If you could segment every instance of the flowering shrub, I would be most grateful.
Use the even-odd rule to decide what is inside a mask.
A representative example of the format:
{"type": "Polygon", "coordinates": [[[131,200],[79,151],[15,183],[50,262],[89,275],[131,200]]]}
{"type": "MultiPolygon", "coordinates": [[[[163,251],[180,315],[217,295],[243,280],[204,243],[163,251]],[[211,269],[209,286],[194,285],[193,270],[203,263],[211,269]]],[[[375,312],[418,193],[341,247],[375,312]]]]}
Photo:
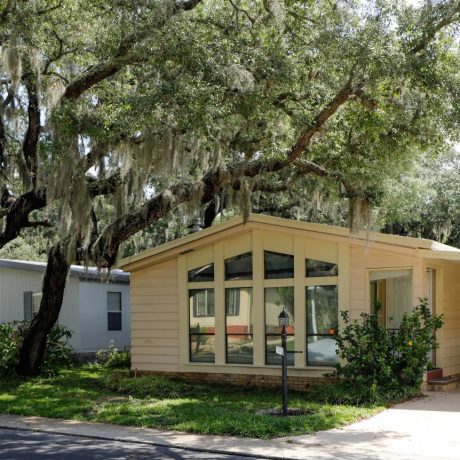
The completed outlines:
{"type": "Polygon", "coordinates": [[[390,391],[403,387],[419,388],[423,380],[423,374],[429,363],[429,352],[436,349],[438,345],[435,336],[436,331],[442,327],[443,323],[442,316],[432,315],[429,308],[427,299],[420,299],[420,304],[404,315],[399,329],[388,329],[378,324],[377,313],[371,314],[361,314],[361,321],[351,321],[348,312],[341,312],[345,326],[341,334],[337,335],[338,354],[344,364],[337,364],[336,374],[343,377],[355,386],[363,388],[371,394],[381,390],[390,391]]]}

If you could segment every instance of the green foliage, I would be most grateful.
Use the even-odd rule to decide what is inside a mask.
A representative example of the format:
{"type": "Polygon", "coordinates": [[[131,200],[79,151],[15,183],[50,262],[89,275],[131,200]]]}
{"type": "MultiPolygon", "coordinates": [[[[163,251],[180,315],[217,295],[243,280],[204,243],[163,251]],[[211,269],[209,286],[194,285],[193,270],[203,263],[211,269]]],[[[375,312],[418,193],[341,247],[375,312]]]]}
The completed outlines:
{"type": "MultiPolygon", "coordinates": [[[[256,415],[259,410],[280,407],[280,390],[260,390],[249,387],[245,388],[228,385],[201,385],[189,384],[156,376],[133,377],[125,370],[120,371],[92,365],[63,371],[58,375],[47,378],[35,378],[24,381],[12,379],[0,379],[0,413],[31,415],[165,429],[207,434],[255,437],[267,439],[282,436],[306,434],[321,430],[337,428],[370,416],[383,408],[377,405],[358,407],[351,404],[336,404],[315,399],[314,394],[290,392],[290,407],[301,408],[312,412],[308,415],[293,417],[279,417],[256,415]],[[172,393],[168,395],[168,387],[172,388],[172,393]]],[[[336,389],[331,386],[328,391],[332,394],[336,389]]]]}
{"type": "Polygon", "coordinates": [[[130,368],[131,364],[131,353],[128,349],[119,350],[115,347],[113,342],[111,342],[107,350],[99,350],[96,354],[96,362],[109,368],[130,368]]]}
{"type": "Polygon", "coordinates": [[[410,391],[419,389],[423,379],[423,374],[429,364],[428,353],[437,347],[435,332],[442,327],[443,321],[441,316],[432,315],[429,308],[427,299],[421,299],[419,305],[415,307],[404,315],[399,329],[387,329],[383,326],[379,325],[377,313],[370,314],[362,313],[360,322],[351,320],[348,312],[341,312],[345,326],[342,332],[337,337],[338,355],[346,363],[337,365],[336,374],[342,377],[359,391],[363,393],[363,397],[371,401],[378,400],[382,392],[391,392],[410,391]]]}
{"type": "Polygon", "coordinates": [[[104,383],[105,387],[110,390],[119,394],[132,396],[138,398],[153,398],[157,399],[170,398],[176,399],[177,398],[209,394],[210,390],[209,387],[201,385],[193,385],[181,380],[176,380],[162,376],[142,376],[134,377],[130,375],[129,371],[121,370],[114,370],[107,373],[104,383]]]}
{"type": "MultiPolygon", "coordinates": [[[[14,321],[16,322],[0,323],[0,376],[9,377],[14,376],[19,356],[19,350],[22,344],[24,336],[27,330],[29,323],[25,321],[14,321]]],[[[62,325],[56,324],[48,334],[44,362],[42,369],[43,375],[50,375],[55,374],[64,367],[68,367],[72,365],[72,349],[68,346],[68,342],[72,335],[71,331],[62,325]]]]}

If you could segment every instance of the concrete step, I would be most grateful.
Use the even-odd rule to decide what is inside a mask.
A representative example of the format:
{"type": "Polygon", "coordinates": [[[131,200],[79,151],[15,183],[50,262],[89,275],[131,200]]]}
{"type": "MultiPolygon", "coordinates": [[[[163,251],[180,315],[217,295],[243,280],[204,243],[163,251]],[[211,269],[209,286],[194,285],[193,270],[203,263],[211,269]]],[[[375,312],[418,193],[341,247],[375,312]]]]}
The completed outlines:
{"type": "Polygon", "coordinates": [[[458,385],[458,377],[442,377],[440,378],[430,379],[427,383],[427,391],[450,391],[456,389],[458,385]]]}

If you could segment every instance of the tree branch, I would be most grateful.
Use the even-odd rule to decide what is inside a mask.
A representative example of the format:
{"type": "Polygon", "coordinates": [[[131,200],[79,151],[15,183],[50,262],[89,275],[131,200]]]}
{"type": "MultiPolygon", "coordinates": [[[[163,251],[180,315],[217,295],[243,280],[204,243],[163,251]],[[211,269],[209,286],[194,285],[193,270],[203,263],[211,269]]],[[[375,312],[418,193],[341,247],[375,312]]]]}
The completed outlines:
{"type": "Polygon", "coordinates": [[[425,31],[422,37],[416,44],[412,46],[411,51],[414,55],[427,47],[434,39],[437,33],[441,31],[444,28],[452,24],[459,19],[460,9],[460,1],[456,0],[452,0],[447,2],[442,2],[436,7],[429,6],[426,8],[433,8],[432,12],[433,16],[442,16],[437,22],[434,17],[434,19],[428,22],[429,25],[421,29],[425,31]]]}
{"type": "Polygon", "coordinates": [[[35,188],[37,184],[37,170],[38,166],[37,159],[37,149],[40,130],[40,110],[39,106],[37,82],[36,76],[32,74],[32,70],[30,68],[24,77],[24,82],[27,90],[28,98],[28,125],[23,144],[23,153],[27,168],[28,169],[33,187],[35,188]]]}
{"type": "Polygon", "coordinates": [[[134,234],[163,217],[181,204],[189,201],[196,197],[197,193],[201,193],[201,202],[205,204],[213,200],[223,184],[231,182],[234,177],[236,182],[242,177],[253,177],[261,173],[278,171],[290,165],[300,157],[308,148],[314,135],[321,131],[325,124],[337,111],[344,104],[354,95],[351,76],[344,86],[329,103],[318,114],[309,126],[302,131],[294,145],[283,159],[258,159],[248,163],[239,163],[228,166],[222,165],[205,173],[201,180],[180,183],[148,200],[143,206],[117,219],[105,228],[95,244],[93,259],[99,267],[111,267],[115,262],[120,244],[134,234]]]}
{"type": "MultiPolygon", "coordinates": [[[[147,36],[151,30],[150,28],[139,32],[137,32],[124,40],[119,46],[117,52],[114,57],[104,62],[99,63],[87,69],[69,84],[62,98],[64,100],[75,100],[85,92],[104,80],[115,74],[124,67],[128,65],[145,61],[147,57],[134,52],[133,49],[136,44],[147,36]]],[[[189,0],[182,2],[176,1],[175,5],[172,11],[172,16],[182,11],[188,11],[193,9],[203,0],[189,0]]],[[[166,17],[159,20],[157,27],[160,28],[166,24],[169,18],[166,17]]]]}
{"type": "Polygon", "coordinates": [[[0,233],[0,248],[19,236],[20,232],[29,222],[29,216],[32,211],[44,208],[46,205],[46,188],[36,188],[24,194],[16,199],[10,206],[6,215],[6,221],[4,229],[2,233],[0,233]]]}

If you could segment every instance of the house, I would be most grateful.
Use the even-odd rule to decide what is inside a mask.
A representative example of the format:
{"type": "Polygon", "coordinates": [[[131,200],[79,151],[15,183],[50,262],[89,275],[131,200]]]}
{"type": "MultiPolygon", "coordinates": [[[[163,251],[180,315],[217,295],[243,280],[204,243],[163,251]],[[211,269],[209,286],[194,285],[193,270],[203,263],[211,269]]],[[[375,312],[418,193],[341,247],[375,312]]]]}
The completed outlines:
{"type": "Polygon", "coordinates": [[[378,300],[382,305],[379,320],[389,328],[397,328],[404,312],[409,311],[421,297],[427,297],[432,311],[444,315],[445,325],[438,333],[440,347],[432,356],[433,364],[444,368],[444,375],[460,374],[460,250],[428,240],[368,232],[351,235],[347,228],[301,222],[260,215],[251,215],[245,223],[241,217],[231,220],[122,260],[119,265],[131,273],[132,368],[145,373],[164,373],[197,380],[269,385],[278,383],[280,358],[275,351],[280,342],[278,315],[283,309],[289,314],[288,349],[298,352],[288,354],[290,386],[305,387],[306,383],[322,378],[337,362],[333,334],[341,325],[340,310],[349,310],[351,318],[358,318],[362,312],[370,312],[378,300]]]}
{"type": "MultiPolygon", "coordinates": [[[[108,274],[95,268],[72,265],[65,290],[62,308],[58,321],[69,328],[73,333],[70,344],[76,352],[82,355],[92,354],[98,350],[107,348],[111,342],[118,348],[130,347],[130,317],[129,274],[119,270],[113,270],[108,274]]],[[[6,322],[18,320],[30,320],[38,311],[41,299],[42,280],[46,267],[46,263],[17,260],[0,259],[0,322],[6,322]]]]}

